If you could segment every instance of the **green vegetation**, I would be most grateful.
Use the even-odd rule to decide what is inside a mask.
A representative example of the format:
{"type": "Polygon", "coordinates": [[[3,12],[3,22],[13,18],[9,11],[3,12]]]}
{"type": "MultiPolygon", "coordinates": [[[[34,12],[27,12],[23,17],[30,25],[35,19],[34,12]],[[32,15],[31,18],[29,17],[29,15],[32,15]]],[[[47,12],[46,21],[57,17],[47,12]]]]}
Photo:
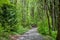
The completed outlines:
{"type": "Polygon", "coordinates": [[[46,36],[46,40],[48,40],[50,39],[49,38],[53,40],[57,39],[56,38],[57,32],[58,28],[57,30],[58,24],[57,26],[58,20],[57,21],[58,17],[57,19],[58,14],[56,13],[60,13],[58,11],[59,9],[57,5],[59,5],[58,0],[56,3],[56,0],[55,1],[53,0],[54,1],[50,0],[0,0],[0,40],[8,40],[9,39],[9,35],[13,34],[14,35],[18,34],[22,35],[23,34],[33,27],[37,27],[38,28],[38,32],[43,35],[46,36]],[[55,4],[54,5],[54,3],[55,3],[55,4]],[[48,38],[48,39],[47,39],[47,38],[48,38]]]}

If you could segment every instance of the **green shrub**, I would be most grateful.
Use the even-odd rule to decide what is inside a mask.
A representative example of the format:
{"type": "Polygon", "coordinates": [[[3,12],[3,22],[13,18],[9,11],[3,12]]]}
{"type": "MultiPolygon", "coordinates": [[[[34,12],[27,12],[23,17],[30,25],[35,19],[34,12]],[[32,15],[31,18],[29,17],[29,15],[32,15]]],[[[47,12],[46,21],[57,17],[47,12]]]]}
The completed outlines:
{"type": "Polygon", "coordinates": [[[49,34],[48,29],[48,27],[47,20],[43,20],[43,21],[38,22],[38,29],[39,33],[40,33],[44,35],[48,35],[49,34]]]}
{"type": "Polygon", "coordinates": [[[25,28],[22,26],[20,26],[17,31],[17,33],[22,34],[23,34],[29,30],[27,27],[25,28]]]}
{"type": "Polygon", "coordinates": [[[16,17],[16,11],[14,6],[9,4],[10,5],[6,4],[2,4],[2,6],[0,8],[1,9],[0,14],[0,38],[1,36],[0,40],[1,38],[5,39],[6,37],[6,40],[8,39],[8,35],[12,32],[16,31],[16,26],[17,22],[16,17]],[[3,36],[3,34],[4,34],[4,35],[3,36]]]}
{"type": "Polygon", "coordinates": [[[52,29],[50,29],[51,31],[51,35],[50,37],[49,32],[48,21],[47,20],[43,20],[39,22],[38,23],[38,32],[43,35],[47,37],[44,38],[47,40],[51,40],[49,39],[55,40],[56,39],[57,31],[52,31],[52,29]],[[49,37],[49,38],[48,39],[48,37],[49,37]]]}
{"type": "MultiPolygon", "coordinates": [[[[17,24],[16,18],[16,14],[14,6],[5,4],[3,4],[2,8],[1,6],[2,13],[0,13],[0,20],[1,26],[5,28],[4,31],[6,28],[10,29],[10,31],[16,30],[12,28],[15,28],[16,22],[17,24]]],[[[6,29],[6,31],[7,31],[7,30],[6,29]]]]}

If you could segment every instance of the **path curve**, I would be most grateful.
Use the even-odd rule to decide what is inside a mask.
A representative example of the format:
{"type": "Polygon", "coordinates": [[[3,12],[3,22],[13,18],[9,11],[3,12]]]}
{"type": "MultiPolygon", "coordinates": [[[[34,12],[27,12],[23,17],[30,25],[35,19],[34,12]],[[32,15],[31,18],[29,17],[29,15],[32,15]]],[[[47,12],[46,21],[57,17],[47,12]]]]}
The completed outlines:
{"type": "Polygon", "coordinates": [[[37,32],[37,28],[33,28],[27,32],[21,37],[20,37],[16,40],[43,40],[45,39],[41,36],[43,35],[41,35],[37,32]]]}

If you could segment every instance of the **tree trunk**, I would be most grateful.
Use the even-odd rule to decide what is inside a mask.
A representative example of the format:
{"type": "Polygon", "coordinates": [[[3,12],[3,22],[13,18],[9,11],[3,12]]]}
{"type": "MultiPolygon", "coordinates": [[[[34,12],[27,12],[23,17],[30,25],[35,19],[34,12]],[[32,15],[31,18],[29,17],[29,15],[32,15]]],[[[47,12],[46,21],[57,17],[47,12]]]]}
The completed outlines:
{"type": "Polygon", "coordinates": [[[45,0],[45,10],[47,17],[48,21],[49,33],[50,37],[51,36],[51,32],[50,29],[51,31],[50,20],[49,17],[50,19],[48,12],[48,6],[47,2],[48,4],[47,0],[45,0]]]}
{"type": "Polygon", "coordinates": [[[54,10],[55,6],[55,0],[51,0],[50,3],[50,11],[49,9],[50,13],[52,22],[52,29],[55,30],[56,24],[56,20],[55,9],[54,10]]]}
{"type": "Polygon", "coordinates": [[[58,9],[59,7],[58,16],[57,20],[58,18],[58,29],[57,36],[56,40],[60,40],[60,0],[59,0],[58,9]]]}

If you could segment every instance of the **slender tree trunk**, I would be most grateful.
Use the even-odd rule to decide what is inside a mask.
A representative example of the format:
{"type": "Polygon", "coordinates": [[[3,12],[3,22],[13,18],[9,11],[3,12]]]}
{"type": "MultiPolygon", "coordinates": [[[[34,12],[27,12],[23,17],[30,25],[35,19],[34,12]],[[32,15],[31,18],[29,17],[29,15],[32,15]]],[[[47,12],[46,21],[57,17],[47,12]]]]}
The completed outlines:
{"type": "Polygon", "coordinates": [[[58,16],[58,29],[57,36],[56,40],[60,40],[60,0],[59,1],[58,9],[59,7],[58,16]]]}
{"type": "Polygon", "coordinates": [[[55,0],[51,0],[50,3],[50,11],[49,9],[52,21],[52,29],[55,30],[56,19],[55,16],[55,8],[54,10],[55,6],[55,0]]]}
{"type": "Polygon", "coordinates": [[[47,0],[45,0],[45,8],[48,21],[49,33],[50,37],[51,35],[51,33],[50,28],[51,30],[50,21],[48,11],[48,7],[47,0]]]}
{"type": "Polygon", "coordinates": [[[54,0],[52,0],[52,26],[54,31],[55,29],[55,18],[54,15],[55,17],[54,6],[54,0]]]}

